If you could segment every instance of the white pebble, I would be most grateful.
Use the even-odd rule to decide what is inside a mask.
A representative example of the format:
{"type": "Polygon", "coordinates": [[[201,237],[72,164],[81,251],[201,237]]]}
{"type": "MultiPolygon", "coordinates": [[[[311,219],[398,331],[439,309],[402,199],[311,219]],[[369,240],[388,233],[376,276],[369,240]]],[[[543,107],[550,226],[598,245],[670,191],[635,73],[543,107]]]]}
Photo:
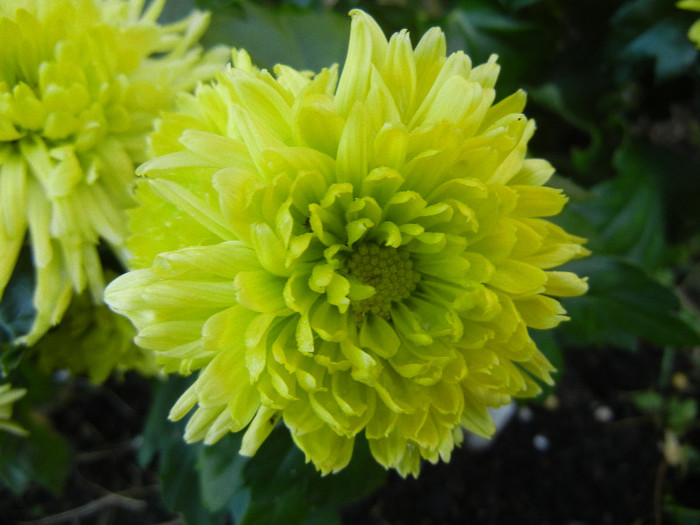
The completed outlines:
{"type": "Polygon", "coordinates": [[[593,416],[595,420],[601,423],[608,423],[614,419],[614,414],[611,408],[605,405],[602,405],[595,408],[593,416]]]}
{"type": "Polygon", "coordinates": [[[541,434],[538,434],[533,437],[533,445],[538,451],[542,452],[546,452],[549,448],[550,445],[549,440],[547,437],[541,434]]]}
{"type": "Polygon", "coordinates": [[[518,418],[521,422],[528,423],[532,421],[534,417],[534,413],[533,413],[532,409],[526,406],[524,406],[519,409],[518,414],[518,418]]]}

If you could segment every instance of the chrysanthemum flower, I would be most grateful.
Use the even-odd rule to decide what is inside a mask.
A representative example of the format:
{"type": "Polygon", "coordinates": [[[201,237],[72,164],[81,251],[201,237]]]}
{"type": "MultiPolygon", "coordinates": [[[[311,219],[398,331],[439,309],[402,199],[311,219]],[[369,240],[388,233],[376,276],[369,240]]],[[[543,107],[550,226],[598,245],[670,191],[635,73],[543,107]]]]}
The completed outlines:
{"type": "MultiPolygon", "coordinates": [[[[688,38],[695,43],[698,48],[700,48],[700,20],[697,20],[690,28],[688,32],[688,38]]],[[[695,11],[700,11],[700,0],[682,0],[676,4],[679,8],[684,9],[695,11]]]]}
{"type": "Polygon", "coordinates": [[[27,431],[17,423],[12,420],[13,403],[24,396],[26,393],[26,389],[13,389],[10,383],[0,384],[0,430],[19,435],[27,435],[27,431]]]}
{"type": "Polygon", "coordinates": [[[551,329],[566,317],[555,297],[583,294],[587,284],[574,274],[550,269],[586,253],[582,241],[543,218],[558,214],[567,199],[558,190],[542,186],[554,171],[545,160],[524,158],[535,125],[522,114],[526,96],[520,91],[495,104],[496,58],[475,68],[461,51],[445,57],[445,37],[437,27],[427,32],[414,50],[405,30],[387,40],[371,16],[355,9],[347,58],[340,77],[335,66],[313,77],[281,65],[272,73],[254,68],[245,52],[234,53],[234,65],[182,102],[179,113],[166,116],[152,140],[157,156],[142,166],[137,196],[141,204],[132,214],[134,270],[116,279],[105,292],[108,305],[131,318],[138,330],[137,343],[158,353],[167,371],[202,372],[173,408],[170,417],[178,420],[198,405],[186,428],[186,440],[210,442],[247,427],[240,452],[252,456],[281,418],[306,456],[323,473],[340,470],[350,461],[355,437],[364,432],[375,460],[404,474],[417,474],[421,458],[447,460],[466,429],[486,437],[495,431],[488,409],[540,391],[538,381],[551,382],[552,366],[534,345],[527,329],[551,329]]]}
{"type": "Polygon", "coordinates": [[[135,165],[146,160],[146,138],[160,112],[171,109],[180,90],[192,90],[199,79],[208,78],[226,62],[222,48],[202,59],[202,50],[193,46],[209,20],[205,13],[196,12],[182,21],[165,26],[155,23],[166,0],[154,0],[144,12],[144,0],[0,0],[0,186],[0,298],[9,281],[28,230],[37,278],[34,302],[38,313],[33,328],[22,341],[31,345],[62,317],[73,293],[89,288],[95,300],[101,300],[104,282],[97,246],[101,239],[119,255],[127,232],[125,209],[133,203],[130,193],[135,165]]]}

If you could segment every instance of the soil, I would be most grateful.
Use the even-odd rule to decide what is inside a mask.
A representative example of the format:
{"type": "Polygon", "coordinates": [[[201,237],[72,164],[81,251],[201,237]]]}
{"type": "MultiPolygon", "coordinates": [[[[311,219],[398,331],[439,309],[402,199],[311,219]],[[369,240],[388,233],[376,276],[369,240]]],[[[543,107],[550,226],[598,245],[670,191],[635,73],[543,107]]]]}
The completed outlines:
{"type": "MultiPolygon", "coordinates": [[[[425,465],[419,479],[403,479],[392,473],[387,484],[369,496],[342,509],[343,525],[422,525],[481,524],[550,525],[663,524],[662,499],[671,491],[683,504],[699,506],[700,479],[680,475],[666,464],[659,448],[662,432],[652,419],[639,413],[632,401],[633,396],[655,384],[659,375],[660,352],[650,347],[634,353],[617,350],[573,350],[566,353],[566,368],[554,393],[541,405],[521,407],[489,447],[478,452],[467,446],[455,451],[449,464],[425,465]]],[[[57,497],[35,486],[21,497],[0,491],[0,523],[69,524],[181,524],[179,517],[165,510],[159,499],[157,472],[140,467],[135,456],[150,397],[148,382],[129,374],[122,382],[111,381],[99,389],[79,380],[72,386],[74,394],[52,418],[58,430],[70,439],[76,453],[75,467],[62,494],[57,497]]]]}
{"type": "Polygon", "coordinates": [[[632,394],[645,388],[654,381],[658,373],[656,360],[648,356],[609,351],[572,351],[567,357],[568,364],[554,396],[539,406],[523,407],[487,450],[475,453],[467,448],[457,451],[449,464],[427,466],[418,480],[394,480],[367,501],[364,506],[348,509],[348,524],[370,523],[399,525],[476,524],[568,525],[637,524],[655,523],[655,503],[662,488],[657,482],[657,475],[664,462],[658,448],[659,434],[652,421],[640,415],[631,401],[632,394]]]}

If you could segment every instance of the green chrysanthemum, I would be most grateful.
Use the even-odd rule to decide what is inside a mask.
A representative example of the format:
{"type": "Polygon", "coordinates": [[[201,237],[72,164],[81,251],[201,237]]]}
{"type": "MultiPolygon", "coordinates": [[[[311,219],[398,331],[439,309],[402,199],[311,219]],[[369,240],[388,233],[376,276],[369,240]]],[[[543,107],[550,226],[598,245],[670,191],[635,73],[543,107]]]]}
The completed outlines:
{"type": "Polygon", "coordinates": [[[134,270],[116,279],[106,292],[108,305],[129,317],[138,329],[137,343],[158,353],[167,371],[202,372],[170,413],[176,420],[198,405],[187,426],[186,440],[213,443],[228,432],[246,428],[241,453],[253,455],[280,417],[308,458],[324,473],[341,469],[350,461],[355,435],[364,432],[375,460],[404,474],[417,474],[421,458],[447,461],[464,428],[486,437],[495,431],[487,408],[507,404],[513,396],[530,396],[540,391],[536,379],[549,383],[552,367],[530,339],[528,327],[548,330],[566,318],[554,296],[581,295],[587,287],[575,274],[549,269],[586,253],[581,240],[542,218],[559,213],[566,200],[560,191],[542,186],[554,171],[546,161],[524,157],[535,124],[522,116],[525,94],[520,91],[495,104],[496,59],[475,68],[461,51],[446,57],[444,35],[434,27],[413,50],[405,30],[387,41],[377,24],[362,11],[354,11],[349,50],[340,78],[335,67],[313,77],[279,65],[274,75],[253,68],[245,52],[234,53],[234,66],[182,102],[180,113],[166,116],[152,140],[157,157],[142,166],[137,196],[142,205],[132,213],[134,270]]]}
{"type": "MultiPolygon", "coordinates": [[[[700,20],[697,20],[690,28],[688,32],[688,38],[695,43],[698,48],[700,48],[700,20]]],[[[684,9],[695,11],[700,11],[700,0],[682,0],[676,4],[679,8],[684,9]]]]}
{"type": "Polygon", "coordinates": [[[171,109],[180,90],[192,90],[199,79],[209,78],[223,65],[227,52],[219,48],[203,60],[201,50],[192,46],[207,25],[208,15],[197,12],[177,23],[163,26],[155,23],[166,0],[154,0],[144,12],[144,0],[0,0],[0,215],[0,299],[9,280],[28,230],[38,279],[34,299],[37,315],[33,328],[22,342],[32,344],[62,317],[73,293],[89,288],[95,300],[101,300],[104,283],[97,246],[101,238],[121,257],[122,244],[127,234],[125,208],[133,204],[130,192],[135,164],[146,161],[146,138],[160,112],[171,109]]]}
{"type": "Polygon", "coordinates": [[[23,436],[28,434],[26,430],[18,424],[12,420],[13,403],[24,396],[26,393],[26,389],[13,389],[10,383],[0,384],[0,431],[4,431],[23,436]]]}

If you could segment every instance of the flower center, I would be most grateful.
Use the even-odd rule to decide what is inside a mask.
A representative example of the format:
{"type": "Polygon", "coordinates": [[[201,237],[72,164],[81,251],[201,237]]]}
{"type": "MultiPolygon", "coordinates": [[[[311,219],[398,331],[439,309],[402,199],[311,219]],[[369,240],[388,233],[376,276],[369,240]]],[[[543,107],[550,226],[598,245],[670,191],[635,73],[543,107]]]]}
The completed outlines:
{"type": "Polygon", "coordinates": [[[350,256],[347,263],[350,273],[362,283],[374,287],[375,293],[369,298],[353,302],[352,307],[359,317],[368,312],[375,313],[388,320],[391,303],[408,297],[415,288],[420,278],[418,272],[413,269],[413,265],[408,253],[399,249],[371,244],[361,244],[350,256]]]}

